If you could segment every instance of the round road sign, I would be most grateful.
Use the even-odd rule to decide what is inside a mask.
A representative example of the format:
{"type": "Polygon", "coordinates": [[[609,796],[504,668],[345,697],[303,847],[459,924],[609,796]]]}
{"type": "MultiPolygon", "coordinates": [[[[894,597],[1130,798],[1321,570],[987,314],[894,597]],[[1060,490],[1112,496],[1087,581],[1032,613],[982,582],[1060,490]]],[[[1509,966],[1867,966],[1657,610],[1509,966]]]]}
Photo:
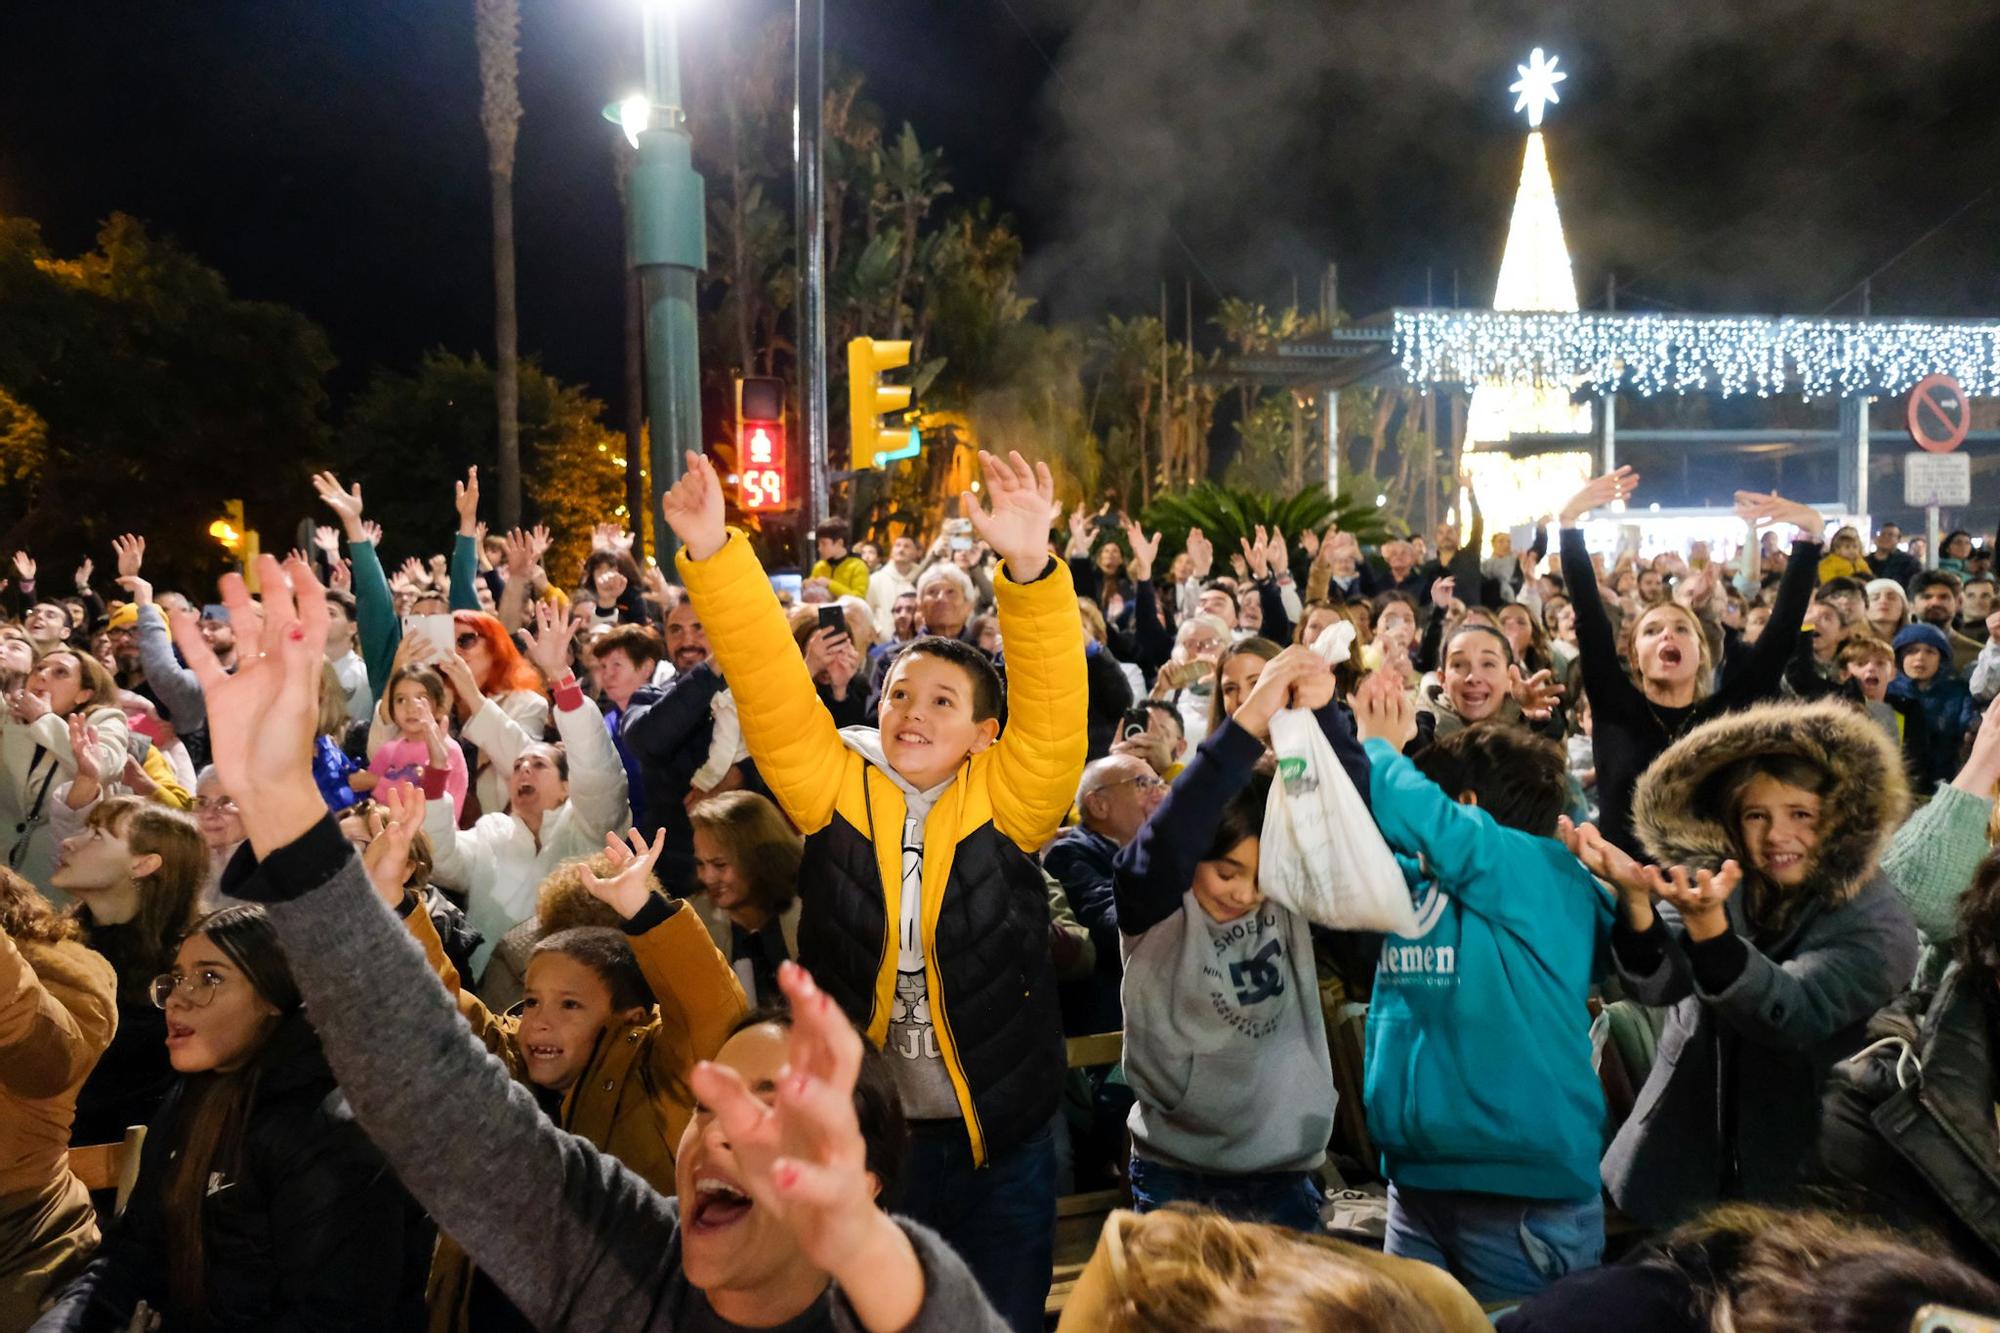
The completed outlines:
{"type": "Polygon", "coordinates": [[[1908,402],[1907,423],[1913,441],[1924,450],[1936,453],[1946,453],[1955,449],[1966,439],[1970,426],[1969,401],[1955,378],[1945,373],[1925,376],[1911,391],[1908,402]]]}

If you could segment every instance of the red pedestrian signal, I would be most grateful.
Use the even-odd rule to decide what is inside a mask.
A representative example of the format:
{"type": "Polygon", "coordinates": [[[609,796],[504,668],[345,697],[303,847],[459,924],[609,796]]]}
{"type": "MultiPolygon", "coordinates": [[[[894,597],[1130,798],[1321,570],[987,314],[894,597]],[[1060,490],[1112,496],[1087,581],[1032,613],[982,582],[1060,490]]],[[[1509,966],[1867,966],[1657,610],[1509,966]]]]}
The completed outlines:
{"type": "Polygon", "coordinates": [[[782,421],[746,420],[740,423],[737,457],[740,508],[746,512],[760,513],[789,508],[791,504],[787,483],[787,459],[784,427],[782,421]]]}

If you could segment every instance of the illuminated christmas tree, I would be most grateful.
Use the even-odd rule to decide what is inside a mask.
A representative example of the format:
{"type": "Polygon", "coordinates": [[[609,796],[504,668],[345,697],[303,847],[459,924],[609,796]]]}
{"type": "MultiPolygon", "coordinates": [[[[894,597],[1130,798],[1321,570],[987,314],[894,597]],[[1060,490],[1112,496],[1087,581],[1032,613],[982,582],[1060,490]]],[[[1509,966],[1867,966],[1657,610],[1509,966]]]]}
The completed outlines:
{"type": "MultiPolygon", "coordinates": [[[[1527,65],[1517,66],[1521,77],[1509,90],[1518,94],[1515,110],[1527,112],[1530,131],[1493,304],[1495,311],[1575,312],[1579,309],[1573,274],[1540,125],[1545,105],[1560,101],[1554,86],[1568,76],[1556,69],[1557,60],[1536,47],[1527,65]]],[[[1473,447],[1502,443],[1515,434],[1588,433],[1592,428],[1592,411],[1589,403],[1573,403],[1566,387],[1485,382],[1475,387],[1467,422],[1467,442],[1473,447]]]]}

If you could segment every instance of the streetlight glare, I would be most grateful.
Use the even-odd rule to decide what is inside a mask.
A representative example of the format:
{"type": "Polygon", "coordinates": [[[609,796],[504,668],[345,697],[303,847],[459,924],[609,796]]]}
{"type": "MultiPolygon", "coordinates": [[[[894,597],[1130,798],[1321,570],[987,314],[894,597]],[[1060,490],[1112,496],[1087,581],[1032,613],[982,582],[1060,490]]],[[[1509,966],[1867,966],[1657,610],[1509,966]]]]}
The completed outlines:
{"type": "Polygon", "coordinates": [[[635,150],[639,144],[639,135],[650,127],[651,113],[651,101],[645,93],[635,92],[617,102],[618,120],[628,141],[635,150]]]}

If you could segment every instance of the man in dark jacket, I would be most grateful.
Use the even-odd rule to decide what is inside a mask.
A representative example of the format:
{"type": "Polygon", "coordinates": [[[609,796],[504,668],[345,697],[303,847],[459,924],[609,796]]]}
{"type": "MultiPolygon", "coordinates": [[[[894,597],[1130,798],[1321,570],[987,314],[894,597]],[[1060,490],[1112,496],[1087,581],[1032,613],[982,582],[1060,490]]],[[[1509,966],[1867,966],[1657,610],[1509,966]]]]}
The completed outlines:
{"type": "MultiPolygon", "coordinates": [[[[696,893],[691,825],[686,802],[695,772],[708,760],[714,739],[713,701],[727,687],[709,653],[708,642],[692,602],[685,601],[668,616],[668,652],[678,674],[650,702],[635,693],[623,715],[621,730],[625,749],[637,762],[642,772],[643,800],[634,799],[635,826],[648,837],[661,830],[666,832],[666,846],[659,864],[660,881],[676,894],[696,893]]],[[[769,795],[750,760],[736,763],[715,790],[746,789],[769,795]]]]}
{"type": "Polygon", "coordinates": [[[1067,828],[1044,852],[1044,868],[1060,882],[1080,922],[1089,930],[1097,951],[1095,973],[1089,980],[1070,983],[1061,988],[1066,1035],[1082,1035],[1120,1030],[1123,1024],[1120,996],[1122,969],[1113,886],[1113,860],[1120,848],[1128,845],[1165,796],[1167,786],[1142,759],[1128,755],[1113,755],[1089,764],[1079,785],[1078,804],[1083,823],[1067,828]]]}
{"type": "Polygon", "coordinates": [[[1876,577],[1892,579],[1907,589],[1912,581],[1922,570],[1922,564],[1915,557],[1900,549],[1902,534],[1899,526],[1893,523],[1885,523],[1875,533],[1875,549],[1865,558],[1869,568],[1876,577]]]}

